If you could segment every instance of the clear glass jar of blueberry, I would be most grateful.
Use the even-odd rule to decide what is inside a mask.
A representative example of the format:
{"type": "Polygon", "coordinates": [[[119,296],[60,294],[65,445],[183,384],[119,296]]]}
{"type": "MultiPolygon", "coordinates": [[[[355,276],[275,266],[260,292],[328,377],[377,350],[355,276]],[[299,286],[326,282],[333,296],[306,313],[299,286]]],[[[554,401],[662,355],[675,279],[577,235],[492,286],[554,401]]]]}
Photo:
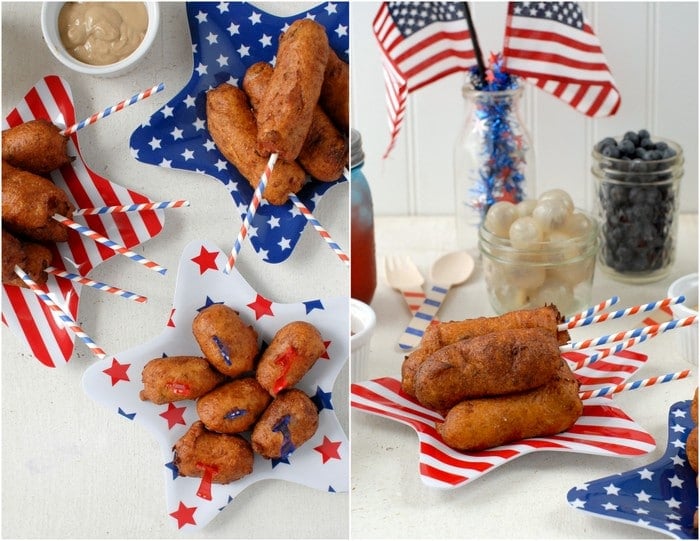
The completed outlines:
{"type": "Polygon", "coordinates": [[[656,281],[668,275],[675,259],[675,251],[678,222],[679,186],[683,173],[683,151],[677,143],[660,137],[651,136],[647,130],[628,131],[621,138],[606,137],[595,145],[593,152],[593,162],[592,171],[595,177],[597,193],[596,204],[600,225],[601,245],[598,259],[602,269],[620,281],[636,283],[644,283],[656,281]]]}

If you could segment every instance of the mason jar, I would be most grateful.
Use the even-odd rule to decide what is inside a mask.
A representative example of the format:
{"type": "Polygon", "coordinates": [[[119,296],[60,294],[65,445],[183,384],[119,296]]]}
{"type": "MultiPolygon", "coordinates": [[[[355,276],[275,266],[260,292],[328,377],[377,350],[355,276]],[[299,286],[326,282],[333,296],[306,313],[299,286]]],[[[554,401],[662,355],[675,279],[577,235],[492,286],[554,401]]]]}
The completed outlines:
{"type": "MultiPolygon", "coordinates": [[[[596,210],[600,225],[601,250],[598,258],[601,269],[619,281],[633,283],[646,283],[661,280],[670,273],[675,257],[679,203],[679,186],[683,173],[684,158],[681,147],[675,142],[657,137],[650,137],[656,144],[668,149],[665,158],[649,160],[609,157],[602,154],[598,148],[594,148],[592,171],[595,179],[596,195],[596,210]]],[[[622,138],[612,138],[618,143],[622,138]]]]}

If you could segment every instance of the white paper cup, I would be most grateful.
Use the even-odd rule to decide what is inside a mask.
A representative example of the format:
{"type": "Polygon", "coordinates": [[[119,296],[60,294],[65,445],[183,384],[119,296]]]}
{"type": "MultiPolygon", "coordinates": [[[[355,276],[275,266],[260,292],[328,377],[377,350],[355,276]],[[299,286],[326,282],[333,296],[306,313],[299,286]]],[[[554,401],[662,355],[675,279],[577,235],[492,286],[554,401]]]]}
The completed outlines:
{"type": "MultiPolygon", "coordinates": [[[[681,295],[685,296],[685,301],[681,304],[672,305],[671,307],[674,319],[679,319],[698,315],[698,274],[694,273],[682,277],[673,282],[668,290],[668,297],[675,297],[681,295]]],[[[684,358],[693,365],[698,365],[698,325],[693,325],[688,327],[677,329],[673,331],[676,336],[678,346],[684,358]]]]}
{"type": "Polygon", "coordinates": [[[371,307],[364,303],[355,299],[350,299],[351,323],[351,359],[352,381],[357,382],[366,379],[367,375],[367,364],[369,361],[370,347],[370,343],[376,324],[376,316],[371,307]]]}

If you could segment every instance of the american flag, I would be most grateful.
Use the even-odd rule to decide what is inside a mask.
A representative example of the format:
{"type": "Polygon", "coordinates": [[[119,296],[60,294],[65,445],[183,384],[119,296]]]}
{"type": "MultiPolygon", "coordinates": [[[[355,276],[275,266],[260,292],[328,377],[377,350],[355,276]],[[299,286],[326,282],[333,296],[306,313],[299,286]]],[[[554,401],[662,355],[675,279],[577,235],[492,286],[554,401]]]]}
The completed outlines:
{"type": "Polygon", "coordinates": [[[373,29],[380,46],[384,73],[391,139],[384,156],[386,158],[394,146],[404,116],[408,94],[457,71],[465,71],[475,64],[475,55],[465,17],[464,9],[460,3],[448,2],[383,2],[373,22],[373,29]]]}
{"type": "Polygon", "coordinates": [[[620,97],[599,42],[577,2],[510,2],[505,32],[504,53],[506,68],[510,73],[520,76],[569,104],[580,112],[592,117],[602,117],[616,114],[620,104],[620,97]]]}

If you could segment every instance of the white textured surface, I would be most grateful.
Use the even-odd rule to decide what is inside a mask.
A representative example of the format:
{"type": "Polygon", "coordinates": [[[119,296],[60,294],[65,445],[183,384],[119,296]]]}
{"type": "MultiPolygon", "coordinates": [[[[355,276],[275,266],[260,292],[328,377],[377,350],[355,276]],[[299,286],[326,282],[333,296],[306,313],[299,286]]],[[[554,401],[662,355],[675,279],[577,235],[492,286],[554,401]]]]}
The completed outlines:
{"type": "MultiPolygon", "coordinates": [[[[79,136],[84,159],[93,170],[114,182],[143,193],[155,201],[178,198],[191,200],[191,208],[167,211],[164,231],[138,251],[170,269],[166,276],[158,275],[118,256],[93,271],[90,277],[147,295],[149,300],[144,306],[83,287],[78,323],[109,353],[117,353],[158,335],[168,320],[181,249],[194,239],[210,240],[228,252],[241,225],[231,198],[220,183],[204,176],[142,164],[131,157],[127,144],[132,131],[146,118],[173,97],[191,77],[192,59],[184,2],[161,4],[161,27],[154,46],[135,72],[109,80],[74,74],[54,59],[42,40],[39,19],[40,3],[2,3],[2,109],[4,115],[43,75],[54,74],[64,76],[72,88],[77,118],[85,117],[158,82],[165,82],[166,90],[83,130],[79,136]]],[[[68,366],[49,370],[30,356],[4,326],[2,333],[2,536],[9,538],[170,538],[178,535],[173,519],[167,515],[160,450],[147,431],[118,417],[86,397],[81,388],[81,374],[94,358],[80,342],[68,366]]],[[[284,482],[268,481],[249,487],[204,530],[191,536],[205,538],[347,538],[349,494],[331,494],[284,482]]],[[[265,297],[282,302],[348,294],[348,270],[309,226],[291,258],[279,265],[263,264],[246,242],[236,265],[252,286],[265,297]]],[[[348,246],[348,184],[330,189],[314,213],[344,248],[348,246]]],[[[334,403],[347,434],[347,370],[336,382],[334,403]]],[[[293,2],[278,13],[288,15],[300,4],[293,2]]]]}
{"type": "MultiPolygon", "coordinates": [[[[357,410],[351,412],[352,470],[351,535],[356,538],[526,538],[543,539],[566,538],[658,538],[652,531],[601,519],[573,509],[566,502],[568,489],[580,483],[649,464],[661,456],[666,446],[668,409],[675,402],[691,398],[699,379],[696,371],[688,379],[621,394],[614,399],[630,416],[656,438],[657,448],[646,456],[619,459],[558,452],[538,452],[517,459],[458,489],[442,491],[423,486],[418,473],[418,441],[415,431],[407,426],[357,410]]],[[[376,220],[378,267],[382,268],[384,255],[410,254],[425,276],[436,257],[455,248],[453,219],[444,217],[383,217],[376,220]]],[[[377,316],[377,328],[371,342],[368,362],[363,367],[354,367],[364,380],[385,376],[399,377],[403,355],[396,349],[396,340],[411,316],[402,297],[387,285],[380,272],[377,291],[371,304],[377,316]]],[[[671,281],[698,268],[697,215],[681,215],[678,258],[669,277],[657,283],[635,286],[614,282],[598,271],[595,276],[593,294],[595,302],[617,295],[621,298],[618,307],[626,307],[664,298],[671,281]]],[[[439,314],[440,320],[495,315],[488,302],[481,268],[477,263],[477,269],[466,283],[451,290],[439,314]]],[[[634,379],[688,369],[671,331],[638,346],[638,350],[650,358],[634,379]]],[[[612,331],[641,326],[641,315],[572,330],[572,339],[576,340],[606,334],[612,331]]],[[[468,251],[477,258],[476,233],[468,251]]]]}

